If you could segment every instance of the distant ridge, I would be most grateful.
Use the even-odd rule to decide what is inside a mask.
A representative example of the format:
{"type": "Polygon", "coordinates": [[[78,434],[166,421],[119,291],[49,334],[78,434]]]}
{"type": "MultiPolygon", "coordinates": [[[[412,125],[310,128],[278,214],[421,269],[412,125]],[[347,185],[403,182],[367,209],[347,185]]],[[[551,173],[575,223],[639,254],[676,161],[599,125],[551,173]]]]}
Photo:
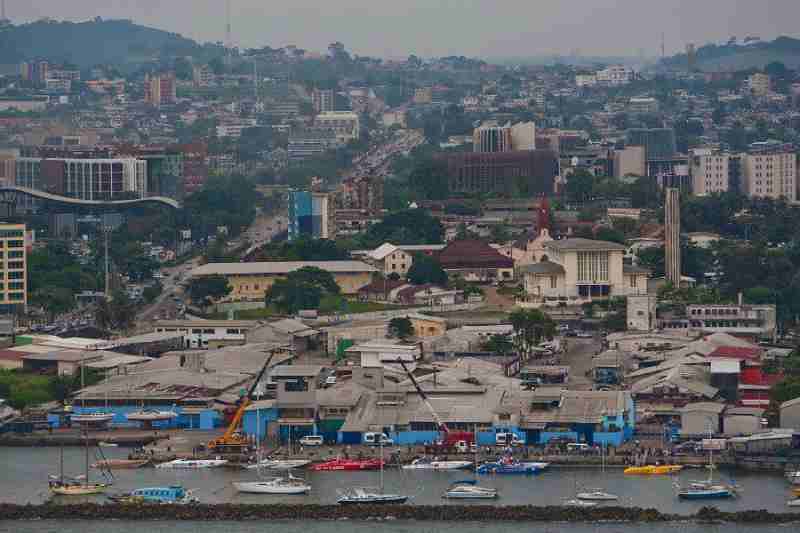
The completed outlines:
{"type": "MultiPolygon", "coordinates": [[[[699,70],[708,72],[713,71],[731,71],[751,69],[762,69],[771,62],[780,62],[793,69],[800,67],[800,39],[782,36],[770,42],[760,41],[748,44],[728,44],[722,45],[712,44],[704,45],[696,50],[696,65],[699,70]]],[[[659,63],[659,67],[685,69],[687,64],[687,55],[683,53],[664,59],[659,63]]]]}
{"type": "Polygon", "coordinates": [[[129,20],[118,19],[106,20],[98,18],[91,21],[81,22],[56,21],[47,19],[20,25],[5,25],[0,30],[0,63],[10,64],[42,57],[55,61],[64,61],[83,68],[99,64],[111,64],[142,63],[161,56],[193,55],[200,46],[194,41],[173,33],[136,24],[129,20]]]}

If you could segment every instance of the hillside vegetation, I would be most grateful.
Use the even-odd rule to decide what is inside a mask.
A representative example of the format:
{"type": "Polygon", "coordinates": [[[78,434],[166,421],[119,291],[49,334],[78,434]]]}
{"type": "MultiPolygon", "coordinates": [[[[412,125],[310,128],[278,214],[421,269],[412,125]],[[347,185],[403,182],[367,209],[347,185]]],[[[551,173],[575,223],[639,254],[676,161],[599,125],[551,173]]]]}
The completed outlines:
{"type": "MultiPolygon", "coordinates": [[[[780,62],[792,69],[800,68],[800,40],[788,37],[779,37],[773,41],[755,43],[747,45],[731,44],[723,45],[709,44],[696,49],[697,68],[702,71],[730,71],[752,69],[762,69],[768,64],[774,62],[780,62]]],[[[686,54],[679,54],[662,61],[661,66],[681,69],[685,68],[687,60],[686,54]]]]}

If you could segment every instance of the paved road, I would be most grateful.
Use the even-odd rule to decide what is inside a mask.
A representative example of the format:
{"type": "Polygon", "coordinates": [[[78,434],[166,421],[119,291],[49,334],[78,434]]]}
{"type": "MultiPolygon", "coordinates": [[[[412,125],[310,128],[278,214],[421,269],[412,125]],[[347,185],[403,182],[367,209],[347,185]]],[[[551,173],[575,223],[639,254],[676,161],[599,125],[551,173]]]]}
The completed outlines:
{"type": "Polygon", "coordinates": [[[589,339],[567,338],[567,352],[561,356],[562,364],[570,367],[568,388],[574,390],[592,390],[593,381],[586,375],[593,367],[593,362],[592,358],[600,347],[600,337],[589,339]]]}

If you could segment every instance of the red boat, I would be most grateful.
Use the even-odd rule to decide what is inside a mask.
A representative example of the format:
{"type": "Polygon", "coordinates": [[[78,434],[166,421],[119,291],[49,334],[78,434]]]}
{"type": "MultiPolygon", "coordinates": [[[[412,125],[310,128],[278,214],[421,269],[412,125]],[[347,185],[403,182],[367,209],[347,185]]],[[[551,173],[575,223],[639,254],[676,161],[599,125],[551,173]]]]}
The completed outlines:
{"type": "Polygon", "coordinates": [[[354,459],[334,459],[321,463],[319,463],[309,466],[308,469],[314,471],[351,471],[374,470],[380,469],[383,464],[383,460],[375,459],[358,460],[354,459]]]}

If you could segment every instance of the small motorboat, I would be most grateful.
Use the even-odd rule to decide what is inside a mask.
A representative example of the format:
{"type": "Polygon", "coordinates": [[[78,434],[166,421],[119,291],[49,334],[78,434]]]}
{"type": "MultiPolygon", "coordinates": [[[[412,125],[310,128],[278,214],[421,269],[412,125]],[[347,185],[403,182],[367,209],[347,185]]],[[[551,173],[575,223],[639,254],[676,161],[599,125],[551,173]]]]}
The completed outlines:
{"type": "Polygon", "coordinates": [[[599,489],[591,489],[591,490],[580,492],[576,494],[576,499],[583,501],[593,501],[597,502],[606,501],[614,501],[618,500],[618,496],[606,492],[599,489]]]}
{"type": "Polygon", "coordinates": [[[290,475],[284,478],[275,478],[262,481],[248,482],[234,482],[233,484],[237,491],[243,493],[268,494],[276,494],[293,495],[306,494],[311,491],[311,487],[305,480],[290,475]]]}
{"type": "Polygon", "coordinates": [[[145,408],[140,410],[129,413],[125,415],[128,421],[149,422],[153,422],[171,420],[178,417],[178,413],[171,411],[165,411],[145,408]]]}
{"type": "Polygon", "coordinates": [[[140,468],[150,463],[148,459],[142,460],[120,459],[107,459],[105,460],[101,460],[96,462],[91,465],[92,468],[105,470],[112,469],[133,469],[140,468]]]}
{"type": "Polygon", "coordinates": [[[99,447],[117,447],[120,446],[116,443],[104,441],[97,442],[99,447]]]}
{"type": "Polygon", "coordinates": [[[344,505],[347,504],[400,504],[404,503],[408,500],[408,496],[396,494],[388,494],[379,489],[362,487],[360,488],[352,488],[341,491],[337,503],[344,505]]]}
{"type": "Polygon", "coordinates": [[[286,470],[305,467],[307,465],[311,463],[311,460],[303,459],[264,459],[259,462],[247,465],[245,468],[250,469],[257,469],[259,468],[275,470],[286,470]]]}
{"type": "Polygon", "coordinates": [[[99,412],[95,413],[71,414],[70,417],[71,421],[79,424],[104,423],[110,422],[114,417],[114,413],[106,413],[99,412]]]}
{"type": "Polygon", "coordinates": [[[424,457],[413,460],[410,464],[402,466],[403,470],[455,470],[469,468],[473,463],[469,461],[443,461],[435,458],[433,459],[424,457]]]}
{"type": "Polygon", "coordinates": [[[793,495],[799,497],[800,497],[800,488],[796,488],[792,490],[793,495]]]}
{"type": "Polygon", "coordinates": [[[647,465],[643,466],[629,467],[622,472],[627,475],[666,475],[676,473],[683,469],[683,465],[647,465]]]}
{"type": "Polygon", "coordinates": [[[321,463],[313,464],[308,469],[312,471],[351,471],[378,470],[384,465],[383,461],[378,459],[368,459],[364,460],[354,459],[334,459],[321,463]]]}
{"type": "Polygon", "coordinates": [[[796,498],[796,499],[788,501],[787,504],[787,506],[792,507],[800,507],[800,498],[796,498]]]}
{"type": "Polygon", "coordinates": [[[448,490],[444,493],[443,497],[450,499],[494,499],[498,497],[498,491],[494,488],[478,486],[475,480],[461,480],[453,483],[448,490]]]}
{"type": "Polygon", "coordinates": [[[479,474],[535,474],[543,470],[539,465],[543,463],[521,462],[514,460],[503,459],[499,461],[483,463],[475,470],[479,474]]]}
{"type": "Polygon", "coordinates": [[[796,471],[790,471],[785,474],[786,479],[793,485],[795,485],[800,486],[800,470],[796,471]]]}
{"type": "Polygon", "coordinates": [[[174,469],[199,469],[219,467],[228,463],[228,460],[220,459],[204,459],[200,460],[190,459],[177,459],[175,460],[158,464],[155,468],[174,469]]]}
{"type": "Polygon", "coordinates": [[[191,491],[188,491],[180,485],[165,487],[155,487],[139,488],[129,493],[109,496],[110,500],[116,503],[133,504],[187,504],[196,503],[199,501],[191,495],[191,491]]]}

